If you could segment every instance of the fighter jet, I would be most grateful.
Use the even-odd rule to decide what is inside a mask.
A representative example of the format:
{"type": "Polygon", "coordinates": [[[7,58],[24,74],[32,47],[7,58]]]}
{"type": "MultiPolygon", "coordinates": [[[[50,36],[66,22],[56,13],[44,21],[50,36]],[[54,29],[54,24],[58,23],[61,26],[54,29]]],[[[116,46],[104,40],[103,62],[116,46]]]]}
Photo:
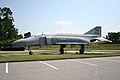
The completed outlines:
{"type": "Polygon", "coordinates": [[[13,46],[17,46],[21,47],[28,46],[30,48],[32,46],[38,46],[53,45],[60,45],[60,50],[59,48],[60,54],[64,54],[64,49],[66,46],[67,45],[80,45],[81,47],[79,51],[80,54],[83,54],[85,50],[85,49],[84,45],[87,44],[96,44],[110,42],[112,41],[106,39],[101,36],[101,28],[103,27],[99,26],[98,26],[96,27],[81,35],[82,34],[54,34],[56,35],[48,34],[43,34],[35,36],[27,37],[29,38],[21,39],[17,40],[12,43],[13,46]]]}

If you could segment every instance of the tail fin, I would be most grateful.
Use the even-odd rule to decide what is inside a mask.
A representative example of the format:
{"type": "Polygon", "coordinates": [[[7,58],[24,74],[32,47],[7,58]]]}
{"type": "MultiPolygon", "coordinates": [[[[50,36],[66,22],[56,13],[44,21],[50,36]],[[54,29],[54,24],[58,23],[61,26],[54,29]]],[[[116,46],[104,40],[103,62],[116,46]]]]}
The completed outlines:
{"type": "Polygon", "coordinates": [[[97,35],[101,36],[101,26],[96,26],[96,27],[92,29],[85,33],[83,34],[90,34],[97,35]]]}

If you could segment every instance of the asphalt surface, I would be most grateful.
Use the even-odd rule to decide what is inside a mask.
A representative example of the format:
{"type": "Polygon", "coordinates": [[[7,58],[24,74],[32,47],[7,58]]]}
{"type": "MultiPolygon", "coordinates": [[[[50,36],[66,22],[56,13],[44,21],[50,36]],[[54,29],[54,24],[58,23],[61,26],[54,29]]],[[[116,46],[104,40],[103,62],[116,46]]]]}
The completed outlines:
{"type": "Polygon", "coordinates": [[[120,56],[116,56],[118,57],[111,57],[95,58],[77,59],[72,59],[60,60],[42,61],[25,62],[21,62],[5,63],[0,63],[0,80],[120,80],[120,56]]]}

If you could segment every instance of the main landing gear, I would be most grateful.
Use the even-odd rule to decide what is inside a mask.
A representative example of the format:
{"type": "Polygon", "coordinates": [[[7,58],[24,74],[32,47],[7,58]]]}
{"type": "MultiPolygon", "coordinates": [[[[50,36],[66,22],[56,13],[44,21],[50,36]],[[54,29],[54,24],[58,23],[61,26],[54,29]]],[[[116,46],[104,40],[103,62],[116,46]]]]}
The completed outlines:
{"type": "Polygon", "coordinates": [[[79,45],[81,46],[80,51],[79,49],[79,54],[84,54],[85,49],[84,44],[79,45]]]}
{"type": "MultiPolygon", "coordinates": [[[[81,47],[78,54],[84,54],[85,49],[84,44],[79,45],[81,46],[81,47]]],[[[64,48],[67,46],[63,44],[61,45],[60,46],[60,51],[59,49],[60,53],[60,54],[64,54],[64,48]]]]}
{"type": "Polygon", "coordinates": [[[60,53],[60,54],[64,54],[64,48],[67,46],[63,44],[61,45],[60,46],[60,51],[59,49],[60,53]]]}

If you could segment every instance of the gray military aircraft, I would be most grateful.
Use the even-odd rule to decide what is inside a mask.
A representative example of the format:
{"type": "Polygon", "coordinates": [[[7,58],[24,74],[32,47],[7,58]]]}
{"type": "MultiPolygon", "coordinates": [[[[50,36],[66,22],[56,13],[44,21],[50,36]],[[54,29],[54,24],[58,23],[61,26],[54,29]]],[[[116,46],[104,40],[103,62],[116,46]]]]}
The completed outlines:
{"type": "Polygon", "coordinates": [[[101,26],[98,26],[90,30],[82,35],[68,34],[58,34],[54,35],[48,34],[43,34],[36,36],[32,36],[24,39],[20,39],[13,42],[12,45],[15,46],[23,47],[24,46],[28,46],[30,48],[32,46],[38,46],[53,45],[60,45],[60,54],[64,54],[64,49],[66,46],[67,45],[80,45],[81,47],[79,51],[80,54],[83,54],[85,50],[84,47],[85,44],[96,44],[110,42],[112,41],[106,39],[101,36],[101,26]]]}

